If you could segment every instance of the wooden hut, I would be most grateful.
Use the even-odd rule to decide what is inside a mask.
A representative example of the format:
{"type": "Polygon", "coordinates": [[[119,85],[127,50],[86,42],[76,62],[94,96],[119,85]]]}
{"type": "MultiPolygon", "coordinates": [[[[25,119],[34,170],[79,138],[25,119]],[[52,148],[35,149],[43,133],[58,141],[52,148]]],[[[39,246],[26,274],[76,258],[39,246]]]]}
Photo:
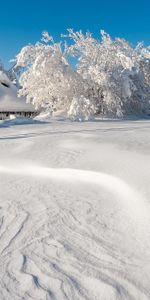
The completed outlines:
{"type": "Polygon", "coordinates": [[[37,112],[32,104],[26,103],[25,97],[24,99],[23,97],[19,98],[17,96],[17,92],[18,90],[16,86],[11,82],[6,74],[2,71],[0,71],[0,120],[2,120],[8,118],[12,115],[16,116],[17,117],[29,117],[27,118],[37,115],[37,112]]]}

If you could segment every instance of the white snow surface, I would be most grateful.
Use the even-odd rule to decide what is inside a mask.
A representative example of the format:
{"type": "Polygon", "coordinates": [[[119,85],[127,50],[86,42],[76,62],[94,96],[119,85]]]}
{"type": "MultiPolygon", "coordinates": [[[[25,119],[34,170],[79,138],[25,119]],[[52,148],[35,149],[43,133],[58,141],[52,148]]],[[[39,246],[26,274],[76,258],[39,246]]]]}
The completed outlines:
{"type": "Polygon", "coordinates": [[[111,121],[87,122],[83,123],[53,120],[48,123],[19,124],[14,127],[12,122],[7,126],[0,126],[0,269],[0,300],[36,299],[69,300],[113,300],[120,299],[143,300],[150,299],[150,121],[146,120],[111,121]]]}

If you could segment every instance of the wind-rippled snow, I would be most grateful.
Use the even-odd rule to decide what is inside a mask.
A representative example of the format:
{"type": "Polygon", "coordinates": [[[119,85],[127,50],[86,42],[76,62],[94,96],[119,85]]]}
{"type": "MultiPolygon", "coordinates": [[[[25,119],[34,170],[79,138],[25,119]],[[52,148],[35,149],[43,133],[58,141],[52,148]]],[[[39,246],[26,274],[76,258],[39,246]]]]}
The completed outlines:
{"type": "Polygon", "coordinates": [[[27,124],[0,128],[0,261],[0,299],[11,300],[29,299],[76,300],[84,299],[89,300],[111,300],[120,299],[143,300],[150,299],[150,139],[150,121],[111,121],[80,123],[60,121],[54,121],[49,124],[27,124]]]}

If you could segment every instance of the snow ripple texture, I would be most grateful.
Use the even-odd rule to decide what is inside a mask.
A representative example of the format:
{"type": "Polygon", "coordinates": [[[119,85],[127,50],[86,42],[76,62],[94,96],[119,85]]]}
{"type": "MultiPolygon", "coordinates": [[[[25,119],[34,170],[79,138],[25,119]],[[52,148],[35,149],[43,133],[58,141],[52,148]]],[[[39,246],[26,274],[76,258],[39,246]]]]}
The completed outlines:
{"type": "Polygon", "coordinates": [[[82,299],[91,300],[109,300],[120,299],[143,300],[150,299],[150,204],[149,200],[150,192],[150,159],[149,155],[150,145],[150,121],[107,122],[75,123],[56,121],[50,124],[22,125],[0,128],[0,226],[0,299],[10,300],[15,299],[27,299],[78,300],[82,299]]]}

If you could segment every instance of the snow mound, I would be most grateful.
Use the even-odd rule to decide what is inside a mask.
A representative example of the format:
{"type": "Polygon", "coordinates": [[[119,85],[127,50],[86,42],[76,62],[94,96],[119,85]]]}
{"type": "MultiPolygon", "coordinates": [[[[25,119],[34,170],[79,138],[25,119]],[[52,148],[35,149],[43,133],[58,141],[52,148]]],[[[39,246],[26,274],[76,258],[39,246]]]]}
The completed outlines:
{"type": "Polygon", "coordinates": [[[50,112],[41,112],[39,115],[34,118],[34,120],[35,120],[42,121],[40,120],[45,121],[50,121],[52,116],[50,112]]]}
{"type": "Polygon", "coordinates": [[[9,127],[15,125],[19,125],[32,124],[36,124],[43,123],[39,121],[41,120],[35,120],[31,118],[27,118],[21,117],[23,118],[17,118],[13,115],[10,115],[10,118],[5,120],[0,121],[0,127],[9,127]]]}

